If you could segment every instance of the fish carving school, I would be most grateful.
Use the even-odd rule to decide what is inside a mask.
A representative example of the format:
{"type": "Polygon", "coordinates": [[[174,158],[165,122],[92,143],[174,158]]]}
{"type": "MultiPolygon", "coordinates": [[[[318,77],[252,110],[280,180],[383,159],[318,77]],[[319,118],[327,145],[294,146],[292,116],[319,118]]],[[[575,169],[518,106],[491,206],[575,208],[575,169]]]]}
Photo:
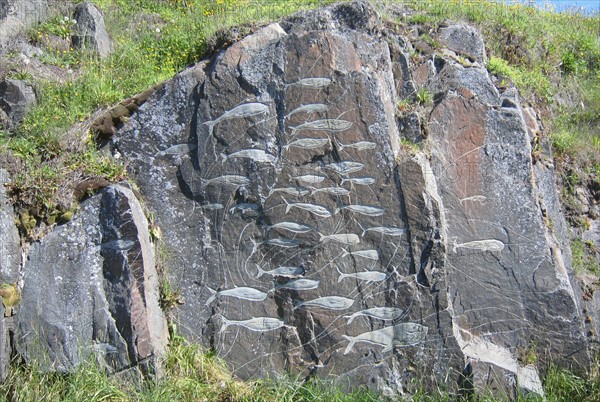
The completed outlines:
{"type": "MultiPolygon", "coordinates": [[[[343,355],[351,353],[358,344],[376,345],[386,352],[398,347],[418,345],[426,340],[428,328],[416,322],[400,322],[408,312],[395,306],[380,305],[367,308],[346,290],[354,287],[362,292],[374,291],[395,275],[395,268],[388,269],[393,257],[382,257],[376,242],[398,243],[408,230],[392,218],[386,219],[386,211],[370,188],[377,183],[377,179],[363,172],[370,170],[364,160],[375,159],[374,153],[381,146],[366,135],[352,141],[344,134],[358,127],[352,121],[328,114],[335,108],[325,98],[314,103],[290,105],[286,101],[284,110],[276,110],[285,130],[278,154],[265,145],[258,147],[256,140],[243,150],[217,144],[215,139],[222,124],[230,120],[240,125],[266,118],[277,108],[258,101],[243,102],[203,123],[208,129],[208,136],[218,150],[214,164],[220,166],[218,174],[201,178],[202,187],[215,189],[206,193],[201,209],[208,219],[238,213],[251,225],[261,229],[247,239],[253,243],[243,258],[249,263],[240,271],[245,278],[235,277],[243,286],[229,282],[205,284],[206,305],[216,307],[217,327],[222,339],[230,332],[269,333],[292,325],[282,316],[268,316],[265,312],[274,311],[273,306],[253,310],[263,314],[248,314],[235,317],[225,307],[237,299],[250,309],[255,305],[276,303],[272,293],[286,294],[291,300],[292,313],[326,313],[350,329],[337,336],[340,342],[347,342],[343,355]],[[315,271],[298,262],[303,253],[308,254],[322,248],[339,254],[329,265],[335,266],[330,272],[338,277],[325,286],[321,272],[325,267],[315,271]],[[267,193],[246,199],[254,184],[250,168],[244,171],[245,161],[250,161],[254,170],[275,168],[279,175],[272,186],[266,186],[267,193]],[[281,174],[282,167],[297,153],[312,155],[313,159],[299,169],[297,165],[290,165],[288,174],[281,174]],[[380,322],[383,328],[362,332],[356,322],[367,320],[380,322]],[[333,148],[335,157],[327,162],[313,157],[333,148]],[[222,197],[231,191],[236,195],[237,204],[231,207],[234,195],[226,202],[222,197]],[[342,295],[323,290],[334,288],[342,295]],[[265,202],[275,205],[265,209],[265,202]],[[386,226],[384,222],[396,222],[386,226]],[[256,233],[263,233],[262,239],[256,233]]],[[[322,91],[335,83],[333,79],[326,77],[308,77],[286,84],[283,91],[322,91]]],[[[180,145],[162,151],[161,155],[185,152],[188,146],[180,145]]],[[[242,224],[238,238],[242,239],[242,224]]]]}

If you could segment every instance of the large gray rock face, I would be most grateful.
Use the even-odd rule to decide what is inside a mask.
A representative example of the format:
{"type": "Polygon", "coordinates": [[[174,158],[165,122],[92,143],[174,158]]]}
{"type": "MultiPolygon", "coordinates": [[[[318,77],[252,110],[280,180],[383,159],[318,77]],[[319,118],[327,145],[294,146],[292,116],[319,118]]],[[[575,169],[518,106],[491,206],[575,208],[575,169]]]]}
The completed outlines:
{"type": "MultiPolygon", "coordinates": [[[[15,287],[18,277],[21,263],[20,242],[18,231],[15,225],[15,218],[13,210],[6,193],[5,184],[11,182],[8,173],[4,170],[0,168],[0,287],[9,285],[15,287]]],[[[4,380],[8,374],[11,358],[11,335],[14,330],[14,318],[11,311],[5,310],[4,301],[0,305],[0,381],[4,380]]]]}
{"type": "Polygon", "coordinates": [[[0,0],[0,49],[10,45],[14,38],[27,27],[46,18],[48,14],[49,9],[47,0],[0,0]]]}
{"type": "Polygon", "coordinates": [[[367,3],[357,2],[293,16],[280,24],[272,24],[178,75],[152,96],[112,139],[112,148],[124,157],[164,235],[170,258],[166,262],[172,281],[186,299],[175,318],[185,336],[216,350],[240,377],[251,378],[288,370],[335,377],[341,384],[370,386],[393,394],[410,388],[414,376],[427,387],[445,383],[450,391],[468,383],[514,392],[514,385],[542,393],[538,370],[522,358],[524,351],[549,354],[586,365],[588,359],[576,295],[569,282],[569,264],[561,257],[560,244],[544,224],[529,140],[517,98],[505,103],[483,67],[464,67],[448,57],[433,56],[414,66],[408,57],[410,42],[388,32],[385,41],[379,34],[378,16],[367,3]],[[430,115],[420,113],[429,129],[425,152],[402,156],[401,137],[396,118],[397,91],[418,85],[436,94],[430,115]]]}
{"type": "Polygon", "coordinates": [[[15,218],[12,206],[9,202],[5,186],[10,180],[8,173],[4,170],[0,168],[0,283],[16,283],[21,262],[20,241],[19,234],[15,222],[15,218]]]}
{"type": "Polygon", "coordinates": [[[112,44],[109,36],[106,30],[103,17],[99,10],[91,2],[85,2],[77,5],[75,9],[74,16],[76,23],[74,27],[74,33],[72,39],[73,46],[77,48],[86,48],[95,51],[102,58],[108,56],[112,49],[112,44]]]}
{"type": "Polygon", "coordinates": [[[164,354],[167,336],[165,320],[158,304],[157,275],[154,266],[153,248],[149,241],[148,224],[131,190],[114,185],[82,203],[82,208],[73,221],[57,228],[40,242],[32,245],[25,268],[24,286],[18,316],[17,350],[28,361],[37,360],[43,369],[68,371],[93,355],[110,372],[120,371],[133,366],[145,364],[149,370],[156,363],[153,359],[164,354]]]}

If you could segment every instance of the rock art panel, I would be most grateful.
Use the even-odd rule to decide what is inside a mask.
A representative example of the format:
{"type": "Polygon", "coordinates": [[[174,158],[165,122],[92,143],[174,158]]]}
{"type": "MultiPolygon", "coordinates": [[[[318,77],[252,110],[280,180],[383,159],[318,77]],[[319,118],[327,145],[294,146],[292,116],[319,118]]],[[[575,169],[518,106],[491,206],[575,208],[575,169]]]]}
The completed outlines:
{"type": "Polygon", "coordinates": [[[186,299],[174,318],[185,336],[217,351],[243,379],[287,371],[330,377],[349,386],[364,384],[389,394],[402,392],[414,376],[458,390],[456,378],[474,374],[480,384],[484,366],[497,368],[497,378],[513,378],[525,388],[539,391],[537,372],[517,362],[516,348],[556,326],[572,334],[558,349],[573,352],[585,349],[579,326],[557,317],[577,316],[576,296],[549,250],[532,177],[529,141],[519,109],[505,108],[484,67],[463,67],[451,59],[438,57],[417,81],[436,94],[436,103],[428,120],[430,153],[420,152],[413,157],[399,158],[401,136],[396,117],[397,89],[414,82],[412,75],[419,67],[397,54],[408,53],[406,38],[377,36],[378,16],[366,2],[356,2],[299,14],[261,29],[184,72],[155,92],[112,139],[110,147],[126,159],[169,250],[166,266],[170,278],[186,299]]]}

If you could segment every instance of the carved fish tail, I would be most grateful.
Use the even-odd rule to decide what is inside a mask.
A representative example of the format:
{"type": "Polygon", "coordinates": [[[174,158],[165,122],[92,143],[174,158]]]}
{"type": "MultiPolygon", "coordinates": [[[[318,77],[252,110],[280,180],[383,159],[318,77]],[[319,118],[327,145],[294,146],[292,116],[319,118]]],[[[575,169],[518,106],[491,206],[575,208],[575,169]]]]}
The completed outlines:
{"type": "Polygon", "coordinates": [[[286,209],[285,213],[288,213],[290,210],[292,206],[290,203],[288,203],[286,199],[282,197],[281,197],[284,202],[286,205],[286,209]]]}
{"type": "Polygon", "coordinates": [[[353,348],[354,344],[356,343],[356,339],[355,337],[351,337],[346,335],[342,335],[342,337],[350,342],[346,348],[344,352],[344,355],[348,354],[353,348]]]}
{"type": "Polygon", "coordinates": [[[266,270],[265,272],[258,264],[255,264],[258,270],[258,274],[256,278],[260,278],[261,276],[265,274],[266,270]]]}
{"type": "Polygon", "coordinates": [[[220,329],[219,328],[219,333],[224,332],[227,328],[229,326],[232,324],[229,320],[222,316],[221,317],[223,323],[220,329]]]}
{"type": "Polygon", "coordinates": [[[217,122],[216,120],[212,120],[214,121],[209,121],[202,123],[208,126],[209,130],[209,135],[212,136],[214,127],[217,122]]]}
{"type": "Polygon", "coordinates": [[[212,295],[209,297],[205,303],[206,306],[210,305],[215,299],[216,298],[217,292],[209,287],[207,285],[206,288],[210,291],[212,295]]]}
{"type": "Polygon", "coordinates": [[[345,274],[341,272],[337,266],[336,264],[336,269],[340,275],[337,282],[339,283],[340,282],[346,277],[349,275],[347,274],[345,274]]]}

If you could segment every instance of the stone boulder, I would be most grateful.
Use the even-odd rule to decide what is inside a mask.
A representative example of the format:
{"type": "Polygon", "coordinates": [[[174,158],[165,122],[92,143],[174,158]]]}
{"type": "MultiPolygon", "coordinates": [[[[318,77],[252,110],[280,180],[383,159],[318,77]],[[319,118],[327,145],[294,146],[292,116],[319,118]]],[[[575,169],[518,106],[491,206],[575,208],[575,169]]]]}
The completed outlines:
{"type": "Polygon", "coordinates": [[[74,12],[74,18],[76,22],[74,26],[74,33],[72,39],[73,47],[91,50],[95,52],[102,58],[108,56],[112,50],[112,43],[106,29],[103,17],[100,11],[91,2],[85,2],[77,5],[74,12]]]}
{"type": "Polygon", "coordinates": [[[542,394],[540,376],[550,359],[584,370],[589,362],[578,293],[571,284],[571,269],[562,235],[549,229],[541,210],[548,208],[557,220],[563,219],[552,200],[556,192],[548,170],[534,170],[529,135],[518,96],[499,93],[481,63],[462,64],[454,57],[432,53],[414,64],[408,56],[411,39],[385,30],[372,6],[365,2],[353,2],[301,13],[265,27],[176,76],[153,94],[109,140],[111,149],[126,161],[170,251],[164,263],[186,302],[174,314],[179,329],[189,339],[216,350],[240,378],[253,378],[288,372],[332,378],[346,387],[369,386],[391,396],[411,390],[415,380],[428,390],[440,386],[452,392],[470,393],[486,387],[508,396],[515,395],[516,386],[542,394]],[[399,116],[396,106],[399,95],[414,85],[433,94],[433,105],[412,106],[418,116],[399,116]],[[402,133],[423,144],[412,155],[403,152],[402,133]],[[538,365],[526,357],[534,354],[538,365]]]}
{"type": "Polygon", "coordinates": [[[438,38],[442,46],[474,62],[476,61],[482,64],[487,62],[487,58],[483,38],[480,32],[474,28],[466,25],[462,25],[452,25],[442,28],[439,33],[438,38]]]}
{"type": "Polygon", "coordinates": [[[165,351],[167,339],[166,321],[159,306],[157,275],[154,264],[154,251],[148,231],[148,223],[137,200],[130,189],[120,186],[112,186],[81,203],[81,209],[72,221],[56,228],[40,242],[32,244],[25,267],[24,287],[18,313],[17,349],[26,361],[37,361],[44,370],[69,371],[87,359],[94,358],[109,372],[118,372],[138,365],[145,373],[160,370],[160,359],[165,351]]]}
{"type": "Polygon", "coordinates": [[[36,103],[36,95],[33,87],[24,81],[11,79],[5,79],[0,84],[0,107],[12,121],[14,125],[19,124],[25,115],[36,103]]]}

